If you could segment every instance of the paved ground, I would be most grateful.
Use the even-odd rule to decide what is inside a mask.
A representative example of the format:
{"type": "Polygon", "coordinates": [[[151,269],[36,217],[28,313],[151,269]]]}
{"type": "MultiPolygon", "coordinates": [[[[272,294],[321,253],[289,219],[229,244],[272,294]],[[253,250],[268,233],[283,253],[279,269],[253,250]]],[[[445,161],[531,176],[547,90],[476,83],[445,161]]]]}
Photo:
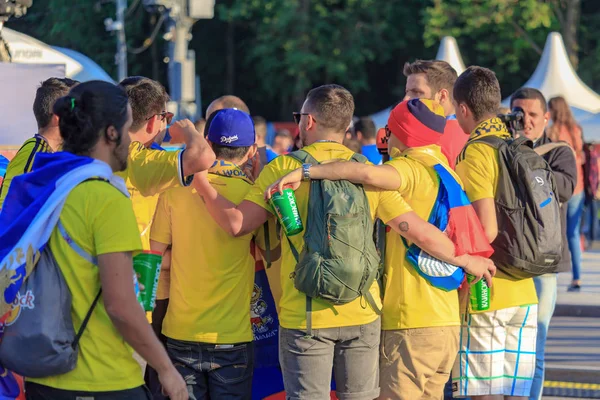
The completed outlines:
{"type": "Polygon", "coordinates": [[[544,396],[544,399],[600,398],[600,248],[596,245],[595,250],[584,253],[582,267],[582,292],[566,292],[573,276],[569,273],[560,273],[558,280],[558,288],[557,307],[550,325],[549,334],[546,349],[546,358],[547,364],[545,393],[554,397],[544,396]]]}
{"type": "Polygon", "coordinates": [[[562,273],[558,275],[558,287],[557,308],[555,312],[555,316],[577,316],[600,317],[600,244],[596,244],[593,251],[584,253],[582,265],[582,288],[580,292],[568,292],[566,291],[571,282],[572,277],[572,273],[562,273]]]}

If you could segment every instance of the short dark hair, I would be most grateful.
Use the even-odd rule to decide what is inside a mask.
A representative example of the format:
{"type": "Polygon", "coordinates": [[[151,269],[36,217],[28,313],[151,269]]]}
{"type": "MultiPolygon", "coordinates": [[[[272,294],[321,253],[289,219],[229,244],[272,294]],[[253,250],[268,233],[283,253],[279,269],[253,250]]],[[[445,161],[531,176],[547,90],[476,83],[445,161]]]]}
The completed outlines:
{"type": "Polygon", "coordinates": [[[219,144],[216,144],[211,142],[213,150],[217,159],[228,161],[238,160],[244,157],[250,148],[250,146],[236,147],[230,147],[219,144]]]}
{"type": "Polygon", "coordinates": [[[36,90],[36,96],[33,105],[33,112],[37,123],[38,129],[46,128],[50,123],[53,113],[53,107],[57,99],[66,95],[70,89],[80,82],[66,78],[60,78],[52,77],[41,83],[40,87],[36,90]]]}
{"type": "Polygon", "coordinates": [[[130,130],[134,132],[142,128],[146,124],[148,119],[155,115],[165,111],[165,104],[169,99],[166,89],[158,82],[148,78],[140,76],[132,76],[125,79],[118,84],[127,92],[132,109],[133,122],[130,130]]]}
{"type": "Polygon", "coordinates": [[[261,116],[256,116],[252,117],[255,129],[255,132],[257,137],[266,138],[267,134],[267,124],[265,119],[261,116]]]}
{"type": "Polygon", "coordinates": [[[476,121],[479,121],[488,116],[495,115],[500,106],[501,98],[500,86],[498,81],[494,72],[487,68],[476,66],[470,66],[459,76],[454,85],[453,94],[455,100],[457,104],[465,104],[471,111],[476,121]]]}
{"type": "Polygon", "coordinates": [[[537,89],[528,87],[524,87],[519,89],[511,96],[510,103],[510,108],[513,109],[513,104],[515,100],[537,100],[539,101],[544,113],[548,112],[547,111],[547,105],[546,100],[543,94],[537,89]]]}
{"type": "Polygon", "coordinates": [[[334,84],[328,84],[312,89],[308,94],[306,100],[309,111],[316,115],[316,121],[324,127],[344,134],[351,123],[355,108],[353,95],[342,86],[334,84]]]}
{"type": "MultiPolygon", "coordinates": [[[[59,118],[59,127],[61,136],[63,140],[63,150],[74,154],[85,155],[89,154],[91,150],[106,133],[107,128],[112,126],[120,133],[128,118],[128,96],[122,88],[111,83],[103,81],[89,81],[77,85],[65,96],[58,99],[54,104],[53,111],[59,118]]],[[[118,136],[116,143],[120,144],[122,136],[118,136]]]]}
{"type": "Polygon", "coordinates": [[[407,77],[411,75],[420,73],[425,75],[429,86],[432,90],[435,93],[442,89],[447,89],[452,97],[453,92],[453,88],[458,76],[457,72],[450,64],[445,61],[439,60],[417,60],[412,63],[405,63],[403,70],[404,77],[407,77]]]}
{"type": "Polygon", "coordinates": [[[356,122],[354,126],[356,132],[361,132],[363,137],[367,139],[375,139],[377,135],[376,125],[370,117],[362,117],[356,122]]]}

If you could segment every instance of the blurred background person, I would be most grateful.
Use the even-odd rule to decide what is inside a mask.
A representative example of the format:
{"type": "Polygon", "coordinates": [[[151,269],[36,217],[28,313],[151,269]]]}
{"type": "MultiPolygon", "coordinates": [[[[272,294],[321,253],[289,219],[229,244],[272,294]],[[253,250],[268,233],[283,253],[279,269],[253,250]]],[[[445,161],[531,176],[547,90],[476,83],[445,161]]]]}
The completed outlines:
{"type": "Polygon", "coordinates": [[[362,148],[363,148],[360,141],[356,139],[349,139],[345,138],[343,144],[349,149],[358,154],[365,154],[363,153],[362,152],[362,148]]]}
{"type": "Polygon", "coordinates": [[[363,154],[372,164],[378,165],[382,163],[382,157],[377,148],[376,140],[377,132],[375,124],[370,117],[362,117],[356,122],[355,126],[356,138],[360,143],[361,147],[360,151],[356,151],[349,146],[353,151],[363,154]]]}
{"type": "Polygon", "coordinates": [[[294,144],[294,139],[291,133],[286,129],[282,129],[277,132],[275,136],[272,148],[274,152],[280,155],[288,153],[294,144]]]}
{"type": "Polygon", "coordinates": [[[581,222],[584,204],[584,196],[583,165],[585,161],[583,150],[583,141],[582,132],[579,126],[574,119],[573,115],[569,106],[563,97],[559,96],[550,99],[548,105],[550,114],[553,124],[549,130],[549,138],[553,141],[565,141],[572,147],[576,154],[577,168],[577,182],[574,190],[573,195],[567,204],[567,236],[569,248],[571,256],[573,276],[569,291],[579,291],[581,287],[580,273],[581,271],[581,257],[582,253],[580,233],[581,229],[581,222]]]}
{"type": "Polygon", "coordinates": [[[266,142],[267,132],[267,124],[265,118],[258,116],[252,117],[254,124],[256,136],[256,144],[258,147],[258,154],[260,158],[260,163],[261,169],[278,155],[266,142]]]}

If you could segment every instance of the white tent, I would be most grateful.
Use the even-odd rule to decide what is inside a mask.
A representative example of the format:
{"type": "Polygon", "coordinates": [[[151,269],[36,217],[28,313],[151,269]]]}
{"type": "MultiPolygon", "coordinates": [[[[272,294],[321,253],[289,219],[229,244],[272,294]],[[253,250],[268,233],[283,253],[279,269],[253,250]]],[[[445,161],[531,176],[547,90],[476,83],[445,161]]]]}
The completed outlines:
{"type": "MultiPolygon", "coordinates": [[[[522,87],[531,87],[539,89],[547,99],[560,95],[564,97],[571,106],[576,119],[583,121],[583,120],[600,111],[600,96],[587,86],[578,76],[569,60],[561,35],[556,32],[552,32],[548,36],[542,56],[535,71],[531,77],[522,87]]],[[[509,106],[510,102],[510,97],[503,101],[503,106],[509,106]]]]}
{"type": "Polygon", "coordinates": [[[82,82],[92,80],[101,80],[114,83],[110,76],[97,64],[86,56],[73,50],[50,46],[40,41],[22,33],[4,27],[1,34],[8,44],[12,55],[13,63],[36,64],[64,64],[66,68],[66,77],[77,80],[82,82]]]}
{"type": "MultiPolygon", "coordinates": [[[[455,37],[447,36],[442,39],[435,60],[442,60],[447,62],[456,70],[459,75],[466,69],[459,50],[455,37]]],[[[388,117],[393,107],[389,107],[370,116],[374,122],[377,128],[384,127],[387,123],[388,117]]]]}
{"type": "Polygon", "coordinates": [[[436,60],[442,60],[448,62],[456,71],[460,75],[466,68],[461,56],[457,43],[455,38],[450,36],[445,36],[442,40],[437,54],[436,56],[436,60]]]}

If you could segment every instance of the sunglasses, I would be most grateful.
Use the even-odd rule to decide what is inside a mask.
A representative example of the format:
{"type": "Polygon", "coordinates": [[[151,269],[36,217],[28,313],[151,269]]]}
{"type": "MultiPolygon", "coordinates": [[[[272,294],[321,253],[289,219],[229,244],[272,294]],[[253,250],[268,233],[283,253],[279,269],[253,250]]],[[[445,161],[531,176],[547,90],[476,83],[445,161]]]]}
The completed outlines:
{"type": "Polygon", "coordinates": [[[173,119],[174,115],[173,113],[167,111],[163,111],[163,112],[156,114],[153,115],[146,119],[146,121],[147,121],[156,116],[160,117],[160,121],[165,121],[166,119],[167,125],[170,125],[173,119]]]}
{"type": "Polygon", "coordinates": [[[311,114],[307,113],[297,112],[293,112],[293,117],[296,124],[299,125],[302,114],[308,116],[313,119],[314,122],[318,122],[316,120],[311,114]]]}

